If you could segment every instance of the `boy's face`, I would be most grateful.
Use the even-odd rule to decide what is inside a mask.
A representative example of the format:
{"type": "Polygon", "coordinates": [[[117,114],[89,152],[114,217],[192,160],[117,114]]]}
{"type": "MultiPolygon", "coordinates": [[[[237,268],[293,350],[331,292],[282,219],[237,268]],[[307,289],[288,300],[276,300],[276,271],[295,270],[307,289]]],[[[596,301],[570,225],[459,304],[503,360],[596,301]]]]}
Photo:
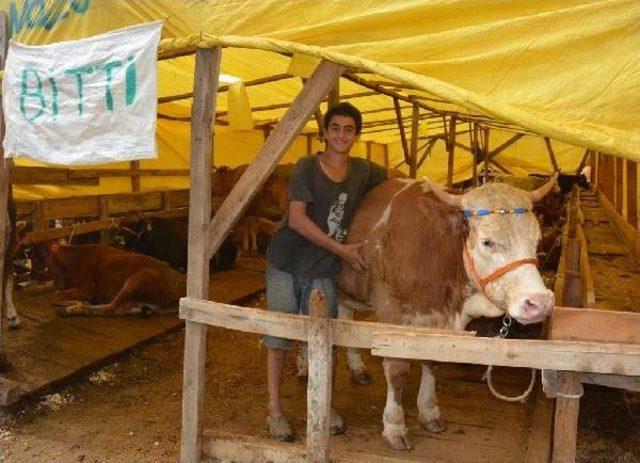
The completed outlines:
{"type": "Polygon", "coordinates": [[[327,146],[327,151],[332,151],[339,154],[344,154],[348,155],[353,145],[358,138],[358,134],[356,134],[356,125],[353,117],[339,115],[335,115],[331,119],[326,130],[324,136],[327,146]]]}

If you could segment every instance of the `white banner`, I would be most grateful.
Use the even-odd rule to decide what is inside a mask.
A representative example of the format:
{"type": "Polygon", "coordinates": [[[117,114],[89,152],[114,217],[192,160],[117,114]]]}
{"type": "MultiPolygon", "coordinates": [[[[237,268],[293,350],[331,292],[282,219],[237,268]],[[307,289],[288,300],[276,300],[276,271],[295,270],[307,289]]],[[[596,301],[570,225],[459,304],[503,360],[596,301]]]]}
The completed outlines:
{"type": "Polygon", "coordinates": [[[157,158],[155,135],[157,100],[156,59],[162,21],[126,28],[84,39],[41,46],[27,46],[10,42],[2,87],[2,101],[6,125],[4,148],[6,157],[24,157],[48,163],[67,165],[89,165],[118,161],[157,158]]]}

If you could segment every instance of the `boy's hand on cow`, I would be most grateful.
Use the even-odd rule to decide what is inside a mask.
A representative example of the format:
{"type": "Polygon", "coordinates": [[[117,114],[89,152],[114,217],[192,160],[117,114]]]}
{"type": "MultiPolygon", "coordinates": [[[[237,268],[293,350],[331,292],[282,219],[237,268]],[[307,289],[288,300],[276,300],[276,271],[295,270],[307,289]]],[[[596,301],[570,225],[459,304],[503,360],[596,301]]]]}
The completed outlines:
{"type": "Polygon", "coordinates": [[[361,243],[349,244],[341,244],[339,256],[357,271],[362,272],[366,271],[366,265],[361,253],[361,249],[364,243],[360,242],[361,243]]]}

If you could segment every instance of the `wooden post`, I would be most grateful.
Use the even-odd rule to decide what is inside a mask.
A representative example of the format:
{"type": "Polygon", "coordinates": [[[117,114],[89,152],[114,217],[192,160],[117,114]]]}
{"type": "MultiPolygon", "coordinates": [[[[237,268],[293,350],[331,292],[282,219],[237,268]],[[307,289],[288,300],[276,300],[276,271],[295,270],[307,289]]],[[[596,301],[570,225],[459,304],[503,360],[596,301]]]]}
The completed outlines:
{"type": "Polygon", "coordinates": [[[488,126],[483,129],[484,138],[483,141],[483,160],[484,168],[483,174],[484,178],[483,182],[485,185],[488,181],[489,167],[489,155],[488,157],[489,149],[489,138],[490,132],[488,126]]]}
{"type": "Polygon", "coordinates": [[[130,161],[131,177],[131,184],[132,192],[140,192],[140,171],[139,173],[140,165],[140,161],[130,161]]]}
{"type": "Polygon", "coordinates": [[[585,151],[582,158],[580,163],[575,173],[576,175],[580,175],[580,174],[587,163],[589,159],[591,153],[591,149],[585,149],[585,151]]]}
{"type": "Polygon", "coordinates": [[[409,164],[410,174],[409,172],[410,177],[415,179],[417,175],[417,159],[419,128],[419,106],[415,103],[412,108],[412,130],[411,135],[410,156],[410,160],[409,164]]]}
{"type": "Polygon", "coordinates": [[[624,177],[624,159],[616,156],[614,156],[615,168],[615,177],[614,190],[613,188],[615,199],[615,209],[618,213],[618,214],[622,215],[623,204],[623,200],[624,194],[623,195],[624,177]]]}
{"type": "Polygon", "coordinates": [[[366,159],[370,161],[371,160],[372,152],[372,143],[371,141],[367,141],[366,144],[366,159]]]}
{"type": "MultiPolygon", "coordinates": [[[[194,95],[191,118],[191,137],[188,262],[187,275],[187,296],[199,299],[209,299],[209,267],[207,226],[211,216],[211,179],[214,113],[219,82],[220,62],[222,49],[218,47],[213,49],[197,49],[194,77],[194,95]]],[[[183,375],[182,428],[180,458],[181,463],[200,463],[202,454],[202,442],[206,345],[206,324],[186,320],[183,375]]]]}
{"type": "MultiPolygon", "coordinates": [[[[576,448],[576,441],[579,410],[579,398],[582,394],[581,373],[569,371],[558,372],[559,386],[559,393],[556,401],[552,458],[552,463],[570,463],[575,462],[576,448]]],[[[578,214],[577,198],[573,196],[571,200],[569,215],[570,219],[565,268],[565,284],[562,304],[567,307],[580,307],[582,295],[582,281],[580,273],[580,241],[577,236],[578,214]]]]}
{"type": "Polygon", "coordinates": [[[386,169],[389,169],[389,161],[388,144],[384,144],[383,146],[384,152],[384,165],[386,169]]]}
{"type": "Polygon", "coordinates": [[[472,170],[472,182],[474,188],[479,186],[477,165],[478,163],[478,128],[477,123],[472,123],[473,127],[470,130],[471,142],[473,163],[472,170]]]}
{"type": "Polygon", "coordinates": [[[330,421],[332,394],[332,334],[331,323],[328,317],[325,299],[321,291],[316,289],[312,291],[310,302],[310,317],[308,335],[308,353],[309,359],[307,395],[307,448],[308,454],[307,461],[311,463],[329,463],[330,421]]]}
{"type": "Polygon", "coordinates": [[[313,154],[313,134],[312,134],[308,133],[310,134],[306,134],[306,151],[307,155],[309,155],[313,154]]]}
{"type": "Polygon", "coordinates": [[[559,168],[557,162],[554,151],[553,150],[550,139],[547,137],[544,138],[548,152],[553,169],[554,172],[558,172],[559,168]]]}
{"type": "Polygon", "coordinates": [[[340,100],[339,78],[329,92],[327,99],[327,104],[328,108],[330,108],[338,104],[340,100]]]}
{"type": "Polygon", "coordinates": [[[455,146],[456,128],[456,115],[451,115],[449,123],[449,128],[447,142],[448,159],[447,174],[447,184],[448,188],[452,188],[453,182],[454,155],[455,146]]]}
{"type": "Polygon", "coordinates": [[[394,107],[399,131],[404,155],[405,162],[410,166],[410,156],[409,149],[403,123],[400,105],[398,98],[394,98],[394,107]]]}
{"type": "Polygon", "coordinates": [[[628,164],[626,159],[621,159],[622,167],[622,174],[621,203],[621,210],[620,212],[623,220],[626,221],[628,220],[628,197],[627,193],[628,189],[628,164]]]}
{"type": "MultiPolygon", "coordinates": [[[[99,220],[108,220],[110,216],[107,197],[105,196],[99,196],[99,220]]],[[[100,239],[102,244],[108,244],[109,240],[109,230],[104,230],[100,232],[100,239]]]]}
{"type": "Polygon", "coordinates": [[[344,71],[345,67],[328,61],[323,60],[303,88],[284,116],[277,125],[269,138],[260,149],[254,160],[249,166],[226,198],[214,217],[209,228],[209,241],[208,256],[211,257],[216,252],[235,223],[281,159],[320,102],[344,71]]]}
{"type": "MultiPolygon", "coordinates": [[[[4,138],[5,130],[4,114],[2,104],[2,96],[0,93],[0,362],[2,362],[3,353],[2,344],[2,307],[4,299],[4,289],[3,281],[4,271],[11,271],[11,268],[4,269],[5,249],[10,238],[7,234],[7,221],[9,221],[8,206],[12,162],[4,157],[4,149],[2,143],[4,138]]],[[[7,18],[6,14],[3,10],[0,14],[0,69],[4,69],[8,43],[7,18]]]]}

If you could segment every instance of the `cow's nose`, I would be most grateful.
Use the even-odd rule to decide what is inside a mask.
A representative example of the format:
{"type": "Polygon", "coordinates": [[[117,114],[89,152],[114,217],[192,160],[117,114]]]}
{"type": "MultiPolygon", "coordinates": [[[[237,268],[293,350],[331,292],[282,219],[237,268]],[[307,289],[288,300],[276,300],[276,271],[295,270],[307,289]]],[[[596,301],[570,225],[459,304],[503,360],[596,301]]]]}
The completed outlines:
{"type": "Polygon", "coordinates": [[[545,293],[539,293],[531,296],[524,301],[523,312],[526,319],[533,319],[542,318],[548,316],[554,308],[555,298],[553,294],[545,293]]]}

